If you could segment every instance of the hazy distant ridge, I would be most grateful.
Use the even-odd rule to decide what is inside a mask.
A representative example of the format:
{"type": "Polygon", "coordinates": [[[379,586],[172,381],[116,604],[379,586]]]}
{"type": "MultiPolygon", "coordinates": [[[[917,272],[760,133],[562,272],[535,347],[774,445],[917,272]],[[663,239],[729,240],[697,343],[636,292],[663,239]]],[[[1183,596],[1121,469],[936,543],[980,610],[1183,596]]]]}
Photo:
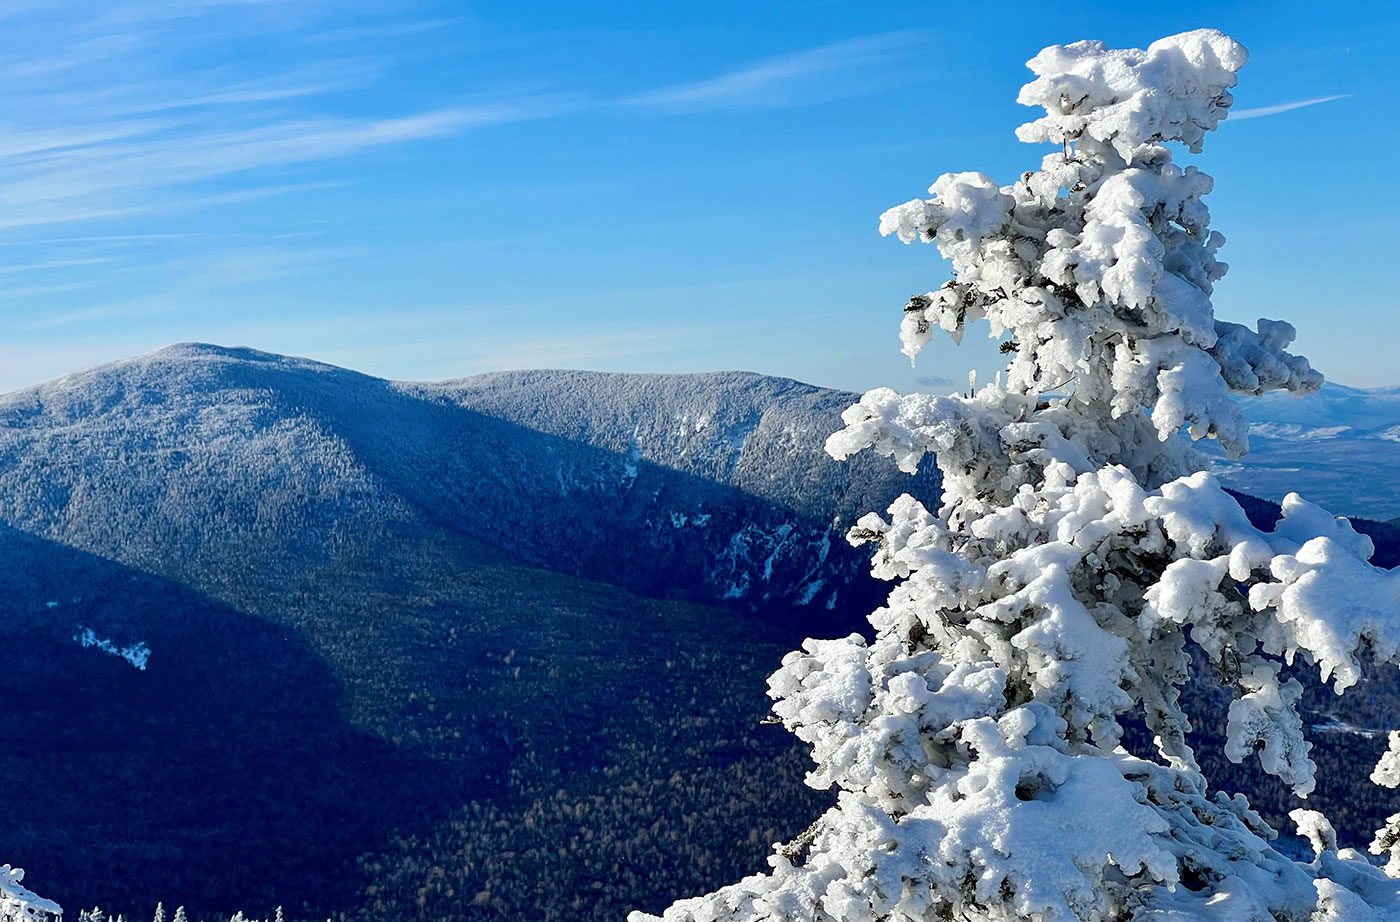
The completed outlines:
{"type": "Polygon", "coordinates": [[[1317,394],[1299,398],[1278,392],[1242,401],[1242,408],[1251,422],[1250,453],[1235,463],[1218,459],[1216,470],[1230,487],[1277,502],[1293,490],[1339,514],[1382,520],[1400,516],[1400,387],[1363,389],[1328,383],[1317,394]]]}

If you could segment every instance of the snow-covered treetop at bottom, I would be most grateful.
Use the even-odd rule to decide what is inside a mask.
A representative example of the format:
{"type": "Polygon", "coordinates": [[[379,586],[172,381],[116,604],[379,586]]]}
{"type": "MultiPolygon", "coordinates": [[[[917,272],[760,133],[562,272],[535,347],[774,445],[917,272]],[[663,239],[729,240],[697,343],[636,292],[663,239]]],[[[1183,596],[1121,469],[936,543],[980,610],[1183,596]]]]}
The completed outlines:
{"type": "MultiPolygon", "coordinates": [[[[1186,439],[1217,438],[1231,455],[1246,451],[1246,428],[1231,394],[1316,391],[1322,377],[1286,349],[1295,333],[1287,323],[1261,320],[1254,329],[1215,319],[1210,294],[1226,271],[1203,198],[1213,181],[1194,167],[1177,167],[1166,144],[1181,141],[1193,152],[1226,115],[1246,49],[1216,30],[1172,35],[1143,50],[1112,50],[1095,41],[1044,49],[1019,100],[1046,113],[1017,132],[1022,141],[1057,145],[1036,170],[1003,187],[981,173],[946,174],[921,198],[884,213],[881,232],[934,243],[953,266],[955,279],[908,302],[901,334],[912,357],[937,327],[959,337],[968,322],[985,318],[1012,358],[1001,380],[967,397],[866,393],[826,445],[837,459],[871,447],[909,471],[933,451],[945,489],[936,512],[909,495],[859,521],[849,539],[875,542],[874,574],[897,582],[886,605],[869,616],[876,639],[807,640],[769,681],[777,717],[813,750],[812,787],[838,790],[838,803],[795,842],[775,847],[770,872],[666,909],[664,920],[931,920],[1073,922],[1362,922],[1400,917],[1400,814],[1378,833],[1372,851],[1390,854],[1386,870],[1338,844],[1330,823],[1314,810],[1292,815],[1317,852],[1313,862],[1292,861],[1270,843],[1277,835],[1240,795],[1211,791],[1197,764],[1179,694],[1190,673],[1189,639],[1229,691],[1227,758],[1250,759],[1306,796],[1315,771],[1297,707],[1302,688],[1282,667],[1301,661],[1341,691],[1358,680],[1360,650],[1386,662],[1400,660],[1400,575],[1370,566],[1371,541],[1342,520],[1290,494],[1274,531],[1257,530],[1186,439]],[[1123,720],[1142,721],[1156,738],[1152,751],[1131,753],[1121,746],[1123,720]]],[[[1400,785],[1400,733],[1371,780],[1400,785]]]]}
{"type": "Polygon", "coordinates": [[[38,896],[23,885],[24,871],[4,863],[0,868],[0,919],[4,922],[45,922],[59,918],[63,912],[58,904],[38,896]]]}

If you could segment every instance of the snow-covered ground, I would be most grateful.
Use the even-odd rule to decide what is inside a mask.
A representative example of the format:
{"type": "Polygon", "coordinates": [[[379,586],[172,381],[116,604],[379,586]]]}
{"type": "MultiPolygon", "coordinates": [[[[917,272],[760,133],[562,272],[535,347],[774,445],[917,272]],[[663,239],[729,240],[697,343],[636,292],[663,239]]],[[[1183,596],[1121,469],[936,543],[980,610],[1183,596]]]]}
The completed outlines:
{"type": "Polygon", "coordinates": [[[1300,399],[1279,392],[1243,401],[1244,411],[1251,422],[1250,453],[1238,461],[1228,461],[1216,450],[1216,470],[1231,488],[1276,501],[1293,490],[1337,513],[1380,520],[1400,517],[1400,387],[1363,389],[1328,383],[1315,395],[1300,399]]]}

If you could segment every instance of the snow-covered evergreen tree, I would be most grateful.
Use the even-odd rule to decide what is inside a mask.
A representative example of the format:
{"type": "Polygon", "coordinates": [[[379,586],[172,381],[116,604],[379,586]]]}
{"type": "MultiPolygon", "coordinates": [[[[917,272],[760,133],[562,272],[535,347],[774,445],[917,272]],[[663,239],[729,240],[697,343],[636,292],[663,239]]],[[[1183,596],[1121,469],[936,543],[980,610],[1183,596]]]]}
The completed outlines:
{"type": "MultiPolygon", "coordinates": [[[[1171,142],[1196,152],[1226,114],[1246,49],[1223,34],[1208,29],[1169,37],[1143,50],[1112,50],[1095,41],[1047,48],[1028,63],[1035,76],[1018,98],[1046,113],[1017,130],[1021,141],[1056,145],[1037,169],[1004,187],[980,172],[942,175],[923,198],[885,212],[881,233],[933,243],[952,264],[955,279],[907,304],[901,336],[911,358],[938,328],[960,338],[967,323],[986,319],[1012,358],[998,382],[962,397],[868,392],[826,446],[838,459],[871,448],[911,471],[931,451],[944,477],[941,504],[931,509],[910,495],[859,522],[849,539],[877,544],[873,572],[898,584],[870,619],[877,639],[807,640],[769,681],[777,717],[814,750],[809,785],[838,790],[838,802],[799,841],[775,848],[771,872],[666,909],[665,920],[929,920],[1073,922],[1361,922],[1400,919],[1400,882],[1338,842],[1322,814],[1300,809],[1293,818],[1317,851],[1312,862],[1292,861],[1271,844],[1276,835],[1240,794],[1211,791],[1198,766],[1179,699],[1194,644],[1230,691],[1227,757],[1250,759],[1306,796],[1315,774],[1297,707],[1302,687],[1282,669],[1300,660],[1341,691],[1358,681],[1360,652],[1391,663],[1400,659],[1400,575],[1370,566],[1371,542],[1342,520],[1290,494],[1274,531],[1256,529],[1186,439],[1217,438],[1232,456],[1246,450],[1246,425],[1231,395],[1316,391],[1322,377],[1286,349],[1295,335],[1290,324],[1261,319],[1254,329],[1214,318],[1211,290],[1226,271],[1204,201],[1211,177],[1172,161],[1171,142]],[[1131,754],[1121,745],[1123,721],[1135,718],[1155,735],[1154,751],[1131,754]]],[[[1400,814],[1372,845],[1400,873],[1400,814]]],[[[1372,778],[1400,784],[1400,734],[1372,778]]]]}

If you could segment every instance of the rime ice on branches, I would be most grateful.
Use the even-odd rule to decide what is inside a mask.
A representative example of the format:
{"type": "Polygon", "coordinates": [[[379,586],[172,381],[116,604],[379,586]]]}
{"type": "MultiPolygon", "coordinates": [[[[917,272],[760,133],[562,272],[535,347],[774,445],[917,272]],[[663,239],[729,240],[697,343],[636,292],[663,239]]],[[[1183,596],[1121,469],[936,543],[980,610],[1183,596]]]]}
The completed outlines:
{"type": "MultiPolygon", "coordinates": [[[[1372,851],[1391,851],[1388,873],[1344,847],[1320,812],[1298,809],[1292,817],[1317,851],[1313,862],[1293,861],[1272,846],[1276,834],[1239,794],[1211,791],[1188,741],[1190,723],[1179,702],[1194,644],[1231,692],[1225,754],[1284,780],[1301,798],[1313,789],[1315,769],[1297,708],[1302,688],[1282,667],[1301,660],[1340,692],[1358,679],[1358,652],[1400,661],[1400,575],[1370,566],[1371,542],[1342,520],[1290,494],[1274,531],[1256,530],[1189,443],[1215,437],[1232,456],[1247,451],[1246,425],[1231,394],[1316,391],[1322,377],[1286,349],[1295,335],[1290,324],[1261,319],[1254,329],[1215,319],[1210,295],[1226,271],[1204,201],[1211,177],[1172,161],[1173,141],[1196,153],[1227,113],[1246,49],[1216,30],[1167,37],[1144,50],[1112,50],[1095,41],[1047,48],[1028,63],[1035,76],[1018,98],[1046,113],[1017,130],[1022,141],[1055,145],[1038,168],[1005,187],[979,172],[942,175],[924,198],[887,210],[880,232],[932,243],[953,263],[953,280],[908,302],[901,331],[905,354],[915,356],[937,328],[959,338],[969,323],[985,319],[1012,357],[998,383],[963,398],[871,391],[848,411],[826,448],[837,459],[871,448],[911,471],[932,451],[944,478],[941,506],[908,496],[858,522],[849,539],[875,543],[874,574],[896,582],[886,605],[869,616],[876,639],[808,640],[769,681],[776,716],[813,750],[812,787],[838,790],[838,801],[795,846],[775,848],[770,872],[665,910],[664,920],[915,920],[1119,922],[1362,922],[1400,917],[1400,815],[1378,834],[1372,851]],[[1133,755],[1120,746],[1124,719],[1142,720],[1155,737],[1155,752],[1133,755]]],[[[1400,785],[1400,733],[1373,779],[1400,785]]]]}

